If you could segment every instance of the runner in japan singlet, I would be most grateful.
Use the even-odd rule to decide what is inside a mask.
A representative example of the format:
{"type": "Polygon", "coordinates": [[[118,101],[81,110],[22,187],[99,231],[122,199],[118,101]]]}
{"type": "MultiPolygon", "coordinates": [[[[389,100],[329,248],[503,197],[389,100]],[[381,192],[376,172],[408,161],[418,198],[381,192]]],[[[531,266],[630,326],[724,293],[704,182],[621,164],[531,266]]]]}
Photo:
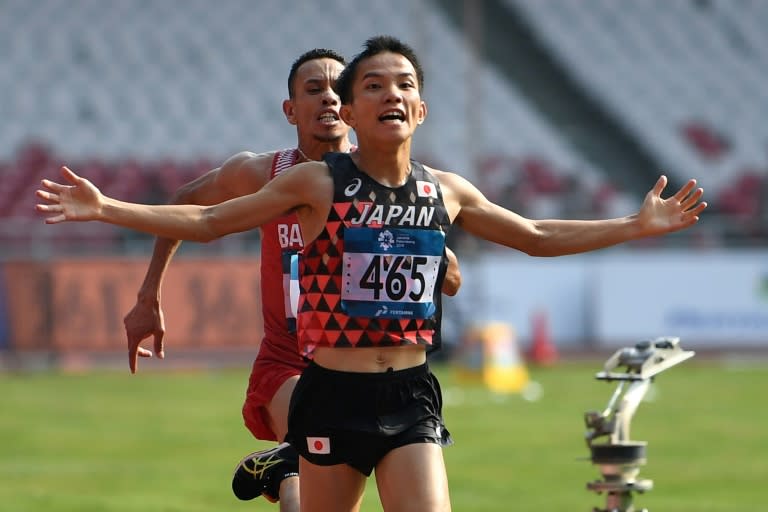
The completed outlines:
{"type": "Polygon", "coordinates": [[[306,246],[301,259],[300,285],[302,294],[299,307],[299,341],[302,354],[309,357],[317,346],[343,347],[394,346],[413,344],[434,345],[439,344],[439,296],[447,262],[444,256],[446,235],[450,223],[437,179],[418,162],[412,161],[412,171],[406,183],[397,189],[381,185],[357,169],[348,154],[332,153],[323,158],[329,165],[334,182],[334,200],[325,228],[316,240],[306,246]]]}

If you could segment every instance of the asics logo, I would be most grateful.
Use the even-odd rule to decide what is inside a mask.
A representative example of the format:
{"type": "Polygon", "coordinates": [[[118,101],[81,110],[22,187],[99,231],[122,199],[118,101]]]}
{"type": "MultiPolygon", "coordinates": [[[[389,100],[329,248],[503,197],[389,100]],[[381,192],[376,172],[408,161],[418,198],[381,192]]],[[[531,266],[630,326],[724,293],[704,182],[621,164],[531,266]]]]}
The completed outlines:
{"type": "Polygon", "coordinates": [[[253,475],[255,479],[262,479],[265,477],[265,473],[284,460],[275,454],[274,454],[265,459],[260,459],[254,458],[250,459],[253,463],[253,468],[249,468],[247,464],[243,463],[243,469],[247,472],[253,475]]]}
{"type": "Polygon", "coordinates": [[[359,178],[354,178],[350,184],[345,188],[344,193],[348,197],[354,196],[360,189],[363,181],[359,178]]]}

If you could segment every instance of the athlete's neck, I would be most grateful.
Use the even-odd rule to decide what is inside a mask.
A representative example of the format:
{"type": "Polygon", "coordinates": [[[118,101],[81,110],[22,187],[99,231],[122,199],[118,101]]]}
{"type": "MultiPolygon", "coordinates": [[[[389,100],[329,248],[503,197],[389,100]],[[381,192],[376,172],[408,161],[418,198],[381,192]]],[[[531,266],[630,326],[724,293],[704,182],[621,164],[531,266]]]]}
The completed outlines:
{"type": "Polygon", "coordinates": [[[389,187],[398,187],[404,185],[411,173],[412,169],[410,157],[410,152],[387,153],[371,151],[364,151],[359,148],[352,156],[353,161],[358,168],[380,184],[389,187]]]}
{"type": "Polygon", "coordinates": [[[325,153],[332,152],[348,152],[351,150],[352,146],[349,140],[345,138],[342,140],[325,143],[314,142],[305,144],[300,142],[297,147],[300,162],[315,161],[320,161],[325,153]]]}

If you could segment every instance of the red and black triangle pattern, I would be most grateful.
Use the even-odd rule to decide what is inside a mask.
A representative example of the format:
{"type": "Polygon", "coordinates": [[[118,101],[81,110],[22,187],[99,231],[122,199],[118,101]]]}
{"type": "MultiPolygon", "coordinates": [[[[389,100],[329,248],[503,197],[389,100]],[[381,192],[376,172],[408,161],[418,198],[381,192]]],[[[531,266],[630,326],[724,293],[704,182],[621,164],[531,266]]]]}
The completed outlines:
{"type": "MultiPolygon", "coordinates": [[[[420,197],[416,192],[416,180],[433,182],[439,191],[439,182],[416,161],[408,183],[395,189],[380,185],[358,170],[347,154],[329,154],[324,158],[329,164],[334,180],[334,203],[329,213],[325,228],[316,240],[306,245],[301,258],[300,277],[301,293],[298,318],[299,344],[302,355],[309,357],[317,346],[346,347],[395,346],[413,344],[432,345],[439,337],[439,313],[432,317],[423,319],[395,319],[367,317],[349,317],[343,309],[341,301],[344,230],[371,208],[371,204],[434,206],[435,212],[430,225],[421,228],[447,231],[451,223],[442,202],[442,195],[438,192],[438,198],[420,197]]],[[[370,227],[385,227],[380,223],[366,225],[370,227]]]]}

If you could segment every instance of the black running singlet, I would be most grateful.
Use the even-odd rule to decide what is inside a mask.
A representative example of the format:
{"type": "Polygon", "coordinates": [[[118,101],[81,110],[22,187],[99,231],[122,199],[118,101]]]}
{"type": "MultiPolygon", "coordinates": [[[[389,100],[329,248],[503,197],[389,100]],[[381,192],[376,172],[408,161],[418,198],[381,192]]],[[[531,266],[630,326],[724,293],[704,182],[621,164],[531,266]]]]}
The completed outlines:
{"type": "Polygon", "coordinates": [[[383,186],[358,169],[347,153],[329,153],[324,156],[334,181],[334,199],[325,227],[317,239],[305,246],[300,262],[299,341],[301,354],[310,358],[316,347],[360,347],[412,345],[438,345],[440,321],[439,297],[447,263],[445,256],[445,239],[450,223],[437,179],[418,162],[412,161],[412,171],[406,183],[396,188],[383,186]]]}

